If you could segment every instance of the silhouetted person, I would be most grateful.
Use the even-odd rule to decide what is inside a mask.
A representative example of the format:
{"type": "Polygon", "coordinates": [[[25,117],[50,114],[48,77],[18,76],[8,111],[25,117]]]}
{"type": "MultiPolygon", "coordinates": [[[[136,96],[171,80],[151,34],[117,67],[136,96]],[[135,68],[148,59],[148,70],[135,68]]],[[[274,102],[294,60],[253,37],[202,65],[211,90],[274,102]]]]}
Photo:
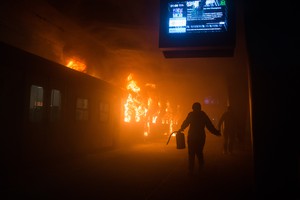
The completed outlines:
{"type": "Polygon", "coordinates": [[[205,112],[201,110],[201,105],[198,101],[192,105],[192,112],[189,112],[186,118],[183,122],[179,131],[182,131],[189,126],[188,135],[187,134],[188,154],[188,168],[190,176],[192,174],[194,170],[195,160],[195,156],[197,156],[199,164],[199,170],[200,172],[204,165],[204,160],[203,149],[205,144],[206,138],[205,128],[206,128],[213,134],[217,136],[221,136],[220,131],[216,129],[206,113],[205,112]]]}
{"type": "Polygon", "coordinates": [[[229,154],[233,153],[233,149],[236,133],[236,121],[233,114],[231,106],[228,106],[227,110],[223,113],[218,123],[218,129],[221,130],[224,139],[223,148],[223,153],[225,154],[229,153],[229,154]]]}

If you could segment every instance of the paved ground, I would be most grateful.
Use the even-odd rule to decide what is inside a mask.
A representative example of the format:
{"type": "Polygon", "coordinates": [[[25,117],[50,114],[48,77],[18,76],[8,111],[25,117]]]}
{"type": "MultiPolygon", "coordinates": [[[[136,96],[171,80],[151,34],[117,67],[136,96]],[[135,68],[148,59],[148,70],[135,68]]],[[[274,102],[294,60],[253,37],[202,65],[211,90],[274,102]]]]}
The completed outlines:
{"type": "Polygon", "coordinates": [[[223,155],[221,149],[222,138],[208,135],[205,150],[206,165],[201,173],[197,173],[191,177],[187,175],[187,149],[180,150],[176,149],[174,137],[167,146],[166,139],[149,142],[145,142],[131,146],[89,155],[82,157],[48,165],[37,169],[32,168],[21,170],[9,179],[6,187],[1,192],[1,199],[53,199],[57,200],[64,199],[83,199],[87,200],[92,199],[132,199],[143,200],[174,199],[172,200],[189,199],[244,199],[253,199],[253,164],[251,151],[244,150],[236,152],[234,155],[223,155]]]}

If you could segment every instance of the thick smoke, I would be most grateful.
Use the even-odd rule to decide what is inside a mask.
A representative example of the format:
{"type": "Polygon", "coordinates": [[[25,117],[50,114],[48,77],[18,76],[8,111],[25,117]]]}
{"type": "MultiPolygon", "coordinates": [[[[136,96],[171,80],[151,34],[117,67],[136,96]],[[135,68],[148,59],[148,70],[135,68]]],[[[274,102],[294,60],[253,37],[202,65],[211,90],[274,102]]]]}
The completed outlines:
{"type": "Polygon", "coordinates": [[[64,65],[67,57],[76,57],[84,62],[87,67],[86,73],[122,87],[127,76],[132,72],[144,83],[154,83],[158,92],[167,98],[176,101],[188,110],[194,101],[203,102],[205,97],[212,96],[218,99],[223,110],[227,102],[227,76],[238,68],[245,68],[245,62],[236,58],[212,58],[166,59],[158,47],[158,20],[159,16],[158,7],[158,1],[134,1],[130,4],[123,1],[60,1],[50,0],[48,1],[18,1],[1,3],[1,40],[9,43],[36,54],[64,65]]]}

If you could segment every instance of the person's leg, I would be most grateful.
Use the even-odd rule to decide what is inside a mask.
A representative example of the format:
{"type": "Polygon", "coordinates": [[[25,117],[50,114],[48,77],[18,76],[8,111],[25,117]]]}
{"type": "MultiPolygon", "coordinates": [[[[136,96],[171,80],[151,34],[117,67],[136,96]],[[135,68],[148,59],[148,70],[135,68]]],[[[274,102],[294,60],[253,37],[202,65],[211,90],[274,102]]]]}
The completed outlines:
{"type": "Polygon", "coordinates": [[[204,158],[203,150],[205,142],[205,138],[202,138],[204,139],[200,141],[197,145],[196,154],[198,159],[199,171],[202,171],[203,168],[205,163],[204,158]]]}
{"type": "Polygon", "coordinates": [[[188,153],[188,166],[189,174],[192,174],[194,170],[195,160],[195,152],[194,148],[190,145],[189,144],[188,153]]]}
{"type": "Polygon", "coordinates": [[[224,140],[223,145],[223,154],[227,154],[228,152],[228,143],[229,137],[226,131],[224,131],[223,136],[224,140]]]}
{"type": "Polygon", "coordinates": [[[198,160],[199,170],[202,170],[204,166],[204,162],[205,164],[204,159],[203,151],[199,151],[198,153],[197,151],[197,155],[196,153],[198,160]]]}
{"type": "Polygon", "coordinates": [[[234,144],[235,140],[234,142],[235,139],[233,135],[230,135],[228,141],[228,153],[231,154],[233,153],[234,144]]]}

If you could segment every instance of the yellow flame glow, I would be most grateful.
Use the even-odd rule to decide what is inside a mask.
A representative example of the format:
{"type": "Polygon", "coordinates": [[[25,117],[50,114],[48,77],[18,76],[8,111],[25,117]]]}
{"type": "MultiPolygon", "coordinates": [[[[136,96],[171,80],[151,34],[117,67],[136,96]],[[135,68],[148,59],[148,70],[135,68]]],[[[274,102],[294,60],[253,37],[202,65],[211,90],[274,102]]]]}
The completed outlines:
{"type": "Polygon", "coordinates": [[[67,62],[66,66],[69,68],[73,69],[77,71],[84,72],[86,72],[87,67],[86,66],[83,62],[75,59],[69,59],[67,62]]]}
{"type": "Polygon", "coordinates": [[[144,90],[142,91],[137,82],[133,78],[133,74],[129,74],[127,78],[127,83],[126,88],[128,92],[127,98],[124,104],[124,122],[130,123],[131,122],[138,122],[144,124],[144,136],[148,136],[151,131],[151,124],[155,124],[159,123],[162,124],[166,124],[169,128],[169,132],[173,132],[173,126],[175,123],[173,117],[174,117],[171,105],[168,100],[162,107],[162,104],[155,95],[154,91],[152,90],[156,88],[155,84],[148,83],[144,86],[151,90],[151,97],[149,93],[145,93],[144,90]]]}

